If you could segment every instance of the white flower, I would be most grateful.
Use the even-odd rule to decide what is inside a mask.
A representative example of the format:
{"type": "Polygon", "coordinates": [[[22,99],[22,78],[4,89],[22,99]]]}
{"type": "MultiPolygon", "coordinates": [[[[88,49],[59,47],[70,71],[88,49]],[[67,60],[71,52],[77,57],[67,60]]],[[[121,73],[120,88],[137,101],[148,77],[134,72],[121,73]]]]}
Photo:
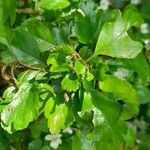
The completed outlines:
{"type": "Polygon", "coordinates": [[[119,68],[114,72],[114,76],[120,79],[125,80],[127,77],[131,77],[133,72],[128,70],[128,69],[123,68],[119,68]]]}
{"type": "Polygon", "coordinates": [[[57,149],[58,148],[60,144],[62,144],[61,136],[63,135],[59,134],[52,135],[49,134],[45,136],[45,140],[50,141],[50,147],[54,148],[52,149],[57,149]]]}
{"type": "Polygon", "coordinates": [[[69,128],[64,129],[63,132],[64,133],[73,134],[73,130],[72,129],[68,127],[69,128]]]}
{"type": "Polygon", "coordinates": [[[131,4],[137,5],[141,3],[141,0],[131,0],[131,4]]]}
{"type": "Polygon", "coordinates": [[[143,23],[141,26],[141,33],[145,34],[149,33],[149,27],[148,23],[143,23]]]}
{"type": "Polygon", "coordinates": [[[150,51],[150,39],[147,39],[144,41],[146,50],[150,51]]]}
{"type": "Polygon", "coordinates": [[[110,2],[109,0],[101,0],[100,3],[100,9],[107,10],[109,8],[110,2]]]}

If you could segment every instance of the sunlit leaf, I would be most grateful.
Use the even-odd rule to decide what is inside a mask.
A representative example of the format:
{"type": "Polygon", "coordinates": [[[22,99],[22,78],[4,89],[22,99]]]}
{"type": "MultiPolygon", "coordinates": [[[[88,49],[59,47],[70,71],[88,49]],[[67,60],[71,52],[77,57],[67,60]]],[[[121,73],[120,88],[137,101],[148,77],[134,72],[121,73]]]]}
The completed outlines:
{"type": "MultiPolygon", "coordinates": [[[[125,12],[123,18],[120,11],[118,10],[116,10],[117,14],[116,20],[113,22],[111,22],[105,23],[99,35],[98,41],[96,47],[94,54],[95,55],[100,55],[98,54],[105,55],[106,55],[119,58],[133,58],[137,56],[141,51],[143,46],[142,45],[140,42],[134,41],[130,38],[127,32],[131,26],[136,26],[140,24],[139,22],[141,22],[141,18],[137,18],[137,20],[133,19],[135,18],[133,16],[132,19],[128,19],[129,15],[128,12],[129,11],[128,8],[125,12]]],[[[133,11],[132,10],[132,15],[137,15],[137,13],[133,11]]]]}
{"type": "Polygon", "coordinates": [[[71,3],[67,0],[56,0],[58,1],[52,0],[42,0],[40,6],[45,9],[50,10],[57,10],[65,8],[69,6],[70,4],[71,3]]]}
{"type": "Polygon", "coordinates": [[[72,91],[77,91],[75,90],[79,89],[79,84],[80,86],[78,78],[76,76],[67,74],[62,81],[61,85],[62,83],[62,87],[63,89],[71,92],[72,91]]]}

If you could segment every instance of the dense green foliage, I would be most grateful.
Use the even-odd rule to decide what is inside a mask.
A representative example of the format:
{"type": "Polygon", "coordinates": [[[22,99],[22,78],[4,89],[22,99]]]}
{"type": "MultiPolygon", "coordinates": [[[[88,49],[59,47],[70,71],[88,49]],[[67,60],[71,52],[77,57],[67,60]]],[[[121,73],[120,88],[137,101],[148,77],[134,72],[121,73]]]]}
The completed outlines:
{"type": "MultiPolygon", "coordinates": [[[[150,1],[143,1],[136,5],[131,5],[129,1],[109,1],[109,9],[103,3],[98,0],[0,0],[0,65],[1,69],[0,84],[0,150],[7,150],[11,149],[22,150],[49,150],[53,149],[64,150],[150,150],[150,89],[150,25],[150,1]]],[[[130,1],[135,4],[136,2],[130,1]]]]}

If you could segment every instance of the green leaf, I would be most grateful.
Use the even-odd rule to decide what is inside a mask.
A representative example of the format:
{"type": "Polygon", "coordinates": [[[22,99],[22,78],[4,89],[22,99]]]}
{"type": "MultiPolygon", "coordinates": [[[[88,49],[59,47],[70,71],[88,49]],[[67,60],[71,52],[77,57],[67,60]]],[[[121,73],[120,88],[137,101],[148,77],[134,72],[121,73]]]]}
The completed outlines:
{"type": "Polygon", "coordinates": [[[28,149],[29,150],[41,150],[42,144],[42,140],[40,139],[36,139],[38,140],[33,140],[30,144],[29,142],[28,149]]]}
{"type": "Polygon", "coordinates": [[[137,84],[136,89],[140,100],[140,104],[146,104],[150,103],[150,90],[148,88],[141,84],[137,84]]]}
{"type": "Polygon", "coordinates": [[[99,136],[97,135],[100,139],[101,140],[97,141],[95,145],[96,145],[96,149],[110,149],[111,147],[111,150],[120,150],[121,145],[124,141],[123,139],[123,135],[126,134],[126,130],[125,126],[121,124],[121,123],[117,121],[115,125],[110,127],[107,123],[102,126],[97,127],[95,131],[95,136],[98,132],[99,134],[99,136]]]}
{"type": "Polygon", "coordinates": [[[86,70],[85,65],[78,60],[76,60],[74,65],[74,69],[77,74],[78,75],[82,74],[83,75],[84,74],[86,70]]]}
{"type": "Polygon", "coordinates": [[[9,141],[3,131],[3,129],[2,131],[0,127],[0,146],[1,150],[8,150],[9,148],[9,141]]]}
{"type": "Polygon", "coordinates": [[[0,38],[3,37],[5,38],[9,35],[6,35],[6,31],[8,30],[8,26],[10,26],[14,23],[16,15],[16,10],[15,12],[16,6],[16,0],[6,0],[8,1],[4,0],[1,0],[0,3],[0,38]]]}
{"type": "Polygon", "coordinates": [[[129,60],[125,59],[121,59],[122,66],[131,70],[135,71],[142,80],[144,84],[148,82],[146,81],[149,81],[150,77],[150,67],[146,59],[143,54],[139,54],[138,56],[133,59],[127,59],[129,60]]]}
{"type": "MultiPolygon", "coordinates": [[[[131,26],[137,26],[137,24],[140,24],[141,20],[142,19],[138,20],[140,18],[136,18],[137,19],[135,22],[135,17],[133,17],[133,21],[132,19],[128,19],[128,12],[129,10],[127,9],[123,17],[121,16],[121,12],[118,10],[116,10],[117,16],[115,21],[113,22],[111,22],[105,23],[99,35],[98,41],[96,47],[94,54],[95,55],[99,55],[99,54],[103,55],[107,55],[112,57],[123,58],[133,58],[137,56],[141,51],[143,47],[142,44],[136,41],[133,41],[129,36],[127,32],[131,26]]],[[[131,11],[135,14],[131,14],[131,15],[136,16],[137,12],[131,11]]]]}
{"type": "MultiPolygon", "coordinates": [[[[52,53],[50,54],[48,59],[47,62],[48,65],[51,65],[50,70],[50,72],[58,73],[59,72],[68,72],[70,69],[68,64],[67,63],[67,56],[72,54],[74,51],[72,47],[68,45],[58,45],[60,46],[56,47],[55,53],[52,53]]],[[[71,61],[69,58],[69,63],[71,63],[71,61]]]]}
{"type": "Polygon", "coordinates": [[[14,91],[10,94],[12,94],[12,100],[4,109],[1,115],[1,119],[3,123],[7,126],[11,126],[15,128],[16,130],[20,130],[26,128],[30,122],[37,118],[38,116],[38,109],[40,105],[39,98],[39,93],[36,84],[24,83],[18,88],[20,89],[16,92],[14,91]]]}
{"type": "Polygon", "coordinates": [[[78,15],[75,20],[75,29],[76,35],[81,43],[87,44],[88,43],[92,40],[93,31],[92,28],[93,28],[91,23],[88,17],[86,16],[83,17],[82,15],[78,15]]]}
{"type": "Polygon", "coordinates": [[[87,59],[92,55],[92,53],[91,48],[90,50],[87,46],[83,46],[79,51],[79,53],[80,57],[81,57],[86,60],[87,59]]]}
{"type": "Polygon", "coordinates": [[[50,70],[50,72],[56,73],[59,72],[65,72],[69,71],[69,68],[67,64],[66,65],[65,56],[63,54],[55,53],[54,54],[50,54],[48,59],[47,62],[48,65],[51,65],[50,70]]]}
{"type": "Polygon", "coordinates": [[[127,149],[131,148],[130,149],[134,146],[136,140],[136,136],[135,133],[132,128],[129,127],[126,135],[124,135],[124,138],[126,142],[126,147],[125,145],[126,149],[127,149]]]}
{"type": "Polygon", "coordinates": [[[2,59],[1,58],[2,62],[3,62],[7,64],[9,64],[15,61],[15,59],[10,52],[11,51],[6,50],[8,51],[2,51],[0,55],[0,56],[2,59]]]}
{"type": "Polygon", "coordinates": [[[15,34],[15,38],[12,44],[11,48],[13,52],[13,53],[17,58],[19,60],[23,63],[30,65],[34,65],[43,66],[44,64],[40,54],[40,51],[34,38],[30,33],[25,31],[21,29],[17,29],[19,30],[16,30],[15,34]]]}
{"type": "Polygon", "coordinates": [[[79,89],[80,83],[79,85],[79,80],[76,76],[69,74],[67,74],[63,79],[61,83],[63,89],[69,91],[69,92],[73,91],[77,91],[75,90],[79,89]]]}
{"type": "Polygon", "coordinates": [[[84,92],[84,97],[82,107],[82,113],[83,113],[90,110],[94,108],[94,106],[92,102],[90,93],[84,92]]]}
{"type": "Polygon", "coordinates": [[[120,147],[124,140],[123,136],[126,134],[127,130],[126,124],[122,121],[120,119],[115,122],[114,124],[110,124],[109,121],[105,120],[103,120],[103,117],[101,111],[97,110],[95,111],[94,109],[94,117],[93,122],[95,127],[93,132],[91,136],[93,140],[94,144],[95,142],[96,149],[109,149],[111,148],[113,150],[120,150],[120,147]]]}
{"type": "Polygon", "coordinates": [[[48,132],[47,122],[46,118],[41,118],[43,119],[39,119],[32,123],[29,127],[29,128],[31,132],[32,137],[35,139],[37,139],[41,137],[39,136],[43,133],[41,132],[48,132]]]}
{"type": "Polygon", "coordinates": [[[5,93],[4,97],[6,101],[10,101],[11,102],[7,105],[6,105],[1,114],[1,117],[3,128],[7,130],[11,133],[11,129],[14,128],[15,130],[19,130],[23,129],[27,127],[29,123],[38,117],[38,110],[40,106],[39,96],[39,92],[37,83],[30,83],[30,82],[34,77],[35,79],[35,74],[33,75],[32,73],[34,72],[28,72],[28,74],[23,74],[21,79],[20,77],[20,81],[17,88],[13,87],[5,92],[5,93]],[[29,80],[24,81],[25,78],[29,80]],[[17,89],[18,87],[18,91],[17,89]]]}
{"type": "Polygon", "coordinates": [[[136,114],[137,114],[139,109],[138,108],[139,103],[137,93],[135,89],[125,80],[122,80],[117,78],[113,76],[107,76],[107,78],[103,81],[99,82],[99,85],[101,89],[105,92],[112,93],[115,97],[115,98],[119,100],[120,99],[126,103],[126,105],[124,105],[124,112],[122,114],[122,118],[125,119],[130,119],[132,117],[136,114]]]}
{"type": "Polygon", "coordinates": [[[50,31],[48,27],[39,20],[34,18],[35,19],[31,18],[27,20],[22,24],[22,28],[32,34],[34,37],[41,52],[43,52],[48,51],[54,47],[54,42],[50,31]]]}
{"type": "Polygon", "coordinates": [[[109,71],[108,65],[107,65],[103,63],[96,63],[96,67],[93,69],[93,73],[96,79],[100,81],[105,79],[106,77],[106,72],[109,71]]]}
{"type": "Polygon", "coordinates": [[[41,7],[41,8],[49,10],[56,10],[63,9],[69,6],[70,4],[71,3],[67,0],[56,0],[58,1],[54,0],[42,0],[40,5],[41,7]]]}
{"type": "Polygon", "coordinates": [[[52,134],[56,134],[60,132],[60,131],[68,126],[66,126],[67,120],[68,115],[69,117],[69,110],[67,105],[65,104],[55,105],[55,100],[54,98],[50,98],[47,102],[44,108],[44,112],[45,116],[48,120],[48,127],[50,131],[52,134]]]}
{"type": "Polygon", "coordinates": [[[122,110],[120,106],[116,102],[106,98],[103,94],[95,90],[96,91],[91,91],[91,94],[92,102],[96,108],[100,110],[103,116],[109,123],[111,125],[115,124],[115,123],[119,118],[121,116],[121,112],[122,110]]]}
{"type": "Polygon", "coordinates": [[[28,70],[24,72],[23,71],[20,75],[19,73],[18,80],[19,78],[18,82],[18,86],[22,85],[22,83],[27,82],[31,82],[29,81],[33,79],[40,80],[41,80],[45,74],[45,71],[38,71],[28,70]]]}
{"type": "Polygon", "coordinates": [[[11,51],[9,43],[10,43],[13,37],[13,34],[11,30],[10,29],[15,21],[16,13],[16,7],[17,5],[16,0],[1,0],[0,3],[0,43],[1,43],[7,46],[9,50],[9,51],[12,55],[14,53],[11,51]]]}
{"type": "Polygon", "coordinates": [[[87,135],[83,132],[79,132],[79,130],[73,138],[72,146],[72,150],[96,150],[94,143],[89,139],[88,139],[87,135]]]}

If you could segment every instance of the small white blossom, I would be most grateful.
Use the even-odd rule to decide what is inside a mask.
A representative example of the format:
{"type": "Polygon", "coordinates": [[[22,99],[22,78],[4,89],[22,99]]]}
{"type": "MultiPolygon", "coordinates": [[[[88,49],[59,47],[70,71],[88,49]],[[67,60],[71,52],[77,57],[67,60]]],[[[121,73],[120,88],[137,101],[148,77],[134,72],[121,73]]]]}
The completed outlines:
{"type": "Polygon", "coordinates": [[[110,2],[109,0],[101,0],[100,3],[100,9],[107,10],[109,8],[110,2]]]}
{"type": "Polygon", "coordinates": [[[150,51],[150,39],[147,39],[144,41],[146,50],[150,51]]]}
{"type": "Polygon", "coordinates": [[[72,129],[68,127],[69,128],[64,129],[63,132],[64,133],[73,134],[73,130],[72,129]]]}
{"type": "Polygon", "coordinates": [[[133,72],[128,70],[128,69],[123,68],[119,68],[114,72],[114,76],[120,79],[124,80],[129,77],[131,77],[133,72]]]}
{"type": "Polygon", "coordinates": [[[149,27],[148,23],[143,23],[141,26],[141,33],[145,34],[149,33],[149,27]]]}
{"type": "Polygon", "coordinates": [[[131,4],[137,5],[141,3],[141,0],[131,0],[131,4]]]}
{"type": "Polygon", "coordinates": [[[63,135],[59,134],[55,135],[57,134],[54,135],[51,135],[49,134],[45,136],[45,140],[50,141],[50,147],[54,148],[52,149],[57,149],[58,148],[60,144],[62,144],[61,136],[63,135]]]}

